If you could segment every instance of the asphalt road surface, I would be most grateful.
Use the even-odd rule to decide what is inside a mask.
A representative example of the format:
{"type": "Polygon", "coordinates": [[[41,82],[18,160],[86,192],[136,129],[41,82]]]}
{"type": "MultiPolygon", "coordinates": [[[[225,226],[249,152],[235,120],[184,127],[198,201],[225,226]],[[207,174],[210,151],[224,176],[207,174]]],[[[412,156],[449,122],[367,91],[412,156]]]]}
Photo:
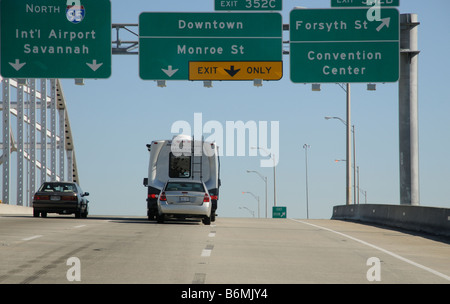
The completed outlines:
{"type": "Polygon", "coordinates": [[[0,283],[29,284],[137,283],[164,284],[244,284],[365,283],[370,284],[389,283],[450,283],[450,244],[448,240],[355,223],[329,220],[261,219],[239,218],[219,218],[210,226],[205,226],[199,221],[167,221],[164,225],[148,221],[145,217],[91,216],[86,219],[76,219],[71,216],[50,216],[46,218],[34,218],[30,216],[0,216],[0,283]]]}

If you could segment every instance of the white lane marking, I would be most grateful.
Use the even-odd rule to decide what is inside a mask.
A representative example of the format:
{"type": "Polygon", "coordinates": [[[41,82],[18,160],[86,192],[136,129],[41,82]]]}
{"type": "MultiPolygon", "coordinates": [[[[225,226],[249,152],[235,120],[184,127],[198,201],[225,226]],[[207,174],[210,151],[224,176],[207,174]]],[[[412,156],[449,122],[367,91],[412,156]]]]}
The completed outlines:
{"type": "Polygon", "coordinates": [[[355,241],[383,252],[396,258],[412,265],[429,272],[447,280],[450,281],[450,276],[448,276],[435,270],[420,264],[394,253],[382,248],[369,243],[358,239],[343,233],[327,228],[310,223],[305,222],[300,220],[290,219],[293,221],[301,223],[308,225],[334,233],[345,237],[351,239],[355,241]]]}
{"type": "Polygon", "coordinates": [[[87,226],[84,224],[80,225],[79,225],[72,227],[75,228],[81,228],[87,226]]]}
{"type": "Polygon", "coordinates": [[[216,233],[214,232],[210,232],[208,235],[208,237],[215,237],[216,233]]]}
{"type": "Polygon", "coordinates": [[[24,241],[28,241],[42,237],[42,235],[36,235],[29,237],[21,239],[24,241]]]}
{"type": "Polygon", "coordinates": [[[211,254],[212,250],[208,249],[203,249],[201,255],[203,257],[209,257],[211,254]]]}
{"type": "Polygon", "coordinates": [[[201,256],[204,257],[209,257],[211,254],[214,247],[214,245],[210,244],[209,244],[205,247],[206,248],[202,250],[201,256]]]}

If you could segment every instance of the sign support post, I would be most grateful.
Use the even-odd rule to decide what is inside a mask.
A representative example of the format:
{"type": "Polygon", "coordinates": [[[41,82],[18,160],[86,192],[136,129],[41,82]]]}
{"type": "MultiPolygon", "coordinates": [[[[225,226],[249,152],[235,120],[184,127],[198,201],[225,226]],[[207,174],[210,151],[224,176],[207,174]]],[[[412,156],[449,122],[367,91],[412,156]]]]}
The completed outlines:
{"type": "Polygon", "coordinates": [[[420,24],[417,20],[417,14],[401,14],[401,42],[400,68],[399,91],[399,132],[400,196],[400,204],[405,205],[420,205],[419,190],[419,167],[418,144],[418,53],[418,30],[416,26],[420,24]]]}

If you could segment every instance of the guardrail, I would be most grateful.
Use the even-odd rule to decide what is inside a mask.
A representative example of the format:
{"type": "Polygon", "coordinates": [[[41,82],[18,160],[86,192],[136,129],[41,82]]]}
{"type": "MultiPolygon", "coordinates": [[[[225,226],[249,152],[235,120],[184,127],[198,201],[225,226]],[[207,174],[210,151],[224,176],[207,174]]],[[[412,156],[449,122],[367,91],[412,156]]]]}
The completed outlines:
{"type": "Polygon", "coordinates": [[[400,205],[372,204],[364,204],[362,205],[339,205],[333,207],[333,212],[332,219],[341,220],[351,220],[377,224],[392,227],[444,236],[450,236],[450,209],[446,208],[428,207],[422,206],[400,205]]]}
{"type": "Polygon", "coordinates": [[[33,214],[33,209],[32,207],[20,206],[15,205],[3,204],[0,203],[0,215],[12,214],[17,215],[24,215],[33,214]]]}

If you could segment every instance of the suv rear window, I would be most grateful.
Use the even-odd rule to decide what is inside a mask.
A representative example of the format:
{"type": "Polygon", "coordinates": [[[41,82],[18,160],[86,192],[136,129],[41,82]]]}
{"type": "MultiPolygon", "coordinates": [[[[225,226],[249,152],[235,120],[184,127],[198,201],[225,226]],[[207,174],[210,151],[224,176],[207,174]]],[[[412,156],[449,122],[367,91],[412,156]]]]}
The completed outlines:
{"type": "Polygon", "coordinates": [[[200,192],[204,192],[204,189],[203,184],[198,183],[182,182],[168,182],[166,186],[166,191],[185,191],[200,192]]]}

